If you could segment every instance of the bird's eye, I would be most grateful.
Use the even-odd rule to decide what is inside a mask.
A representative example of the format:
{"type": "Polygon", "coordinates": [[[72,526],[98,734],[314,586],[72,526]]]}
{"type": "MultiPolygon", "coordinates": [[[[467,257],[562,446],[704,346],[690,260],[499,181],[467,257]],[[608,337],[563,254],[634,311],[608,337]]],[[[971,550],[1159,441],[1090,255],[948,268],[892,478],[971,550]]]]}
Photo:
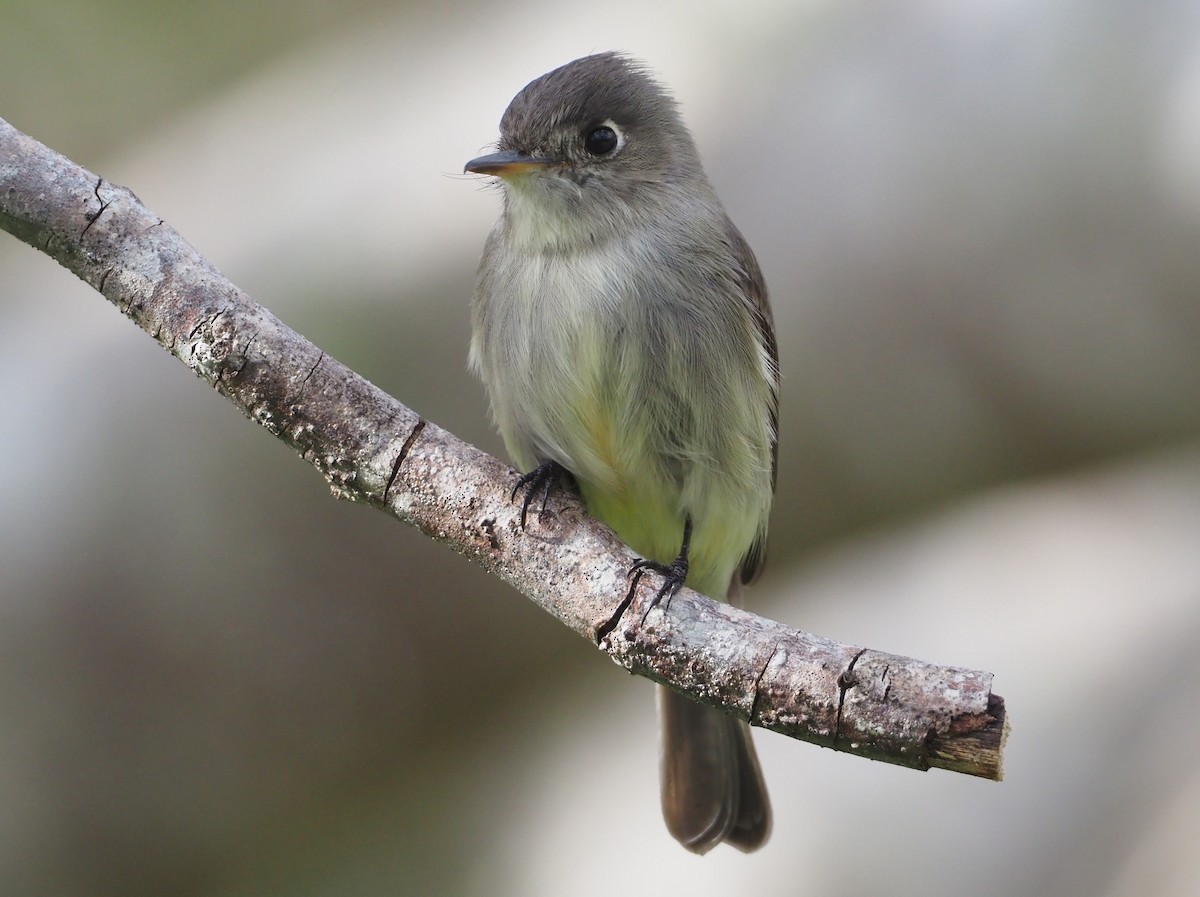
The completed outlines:
{"type": "Polygon", "coordinates": [[[621,135],[611,124],[605,124],[589,129],[584,138],[584,148],[590,155],[597,156],[607,155],[615,151],[622,144],[621,135]]]}

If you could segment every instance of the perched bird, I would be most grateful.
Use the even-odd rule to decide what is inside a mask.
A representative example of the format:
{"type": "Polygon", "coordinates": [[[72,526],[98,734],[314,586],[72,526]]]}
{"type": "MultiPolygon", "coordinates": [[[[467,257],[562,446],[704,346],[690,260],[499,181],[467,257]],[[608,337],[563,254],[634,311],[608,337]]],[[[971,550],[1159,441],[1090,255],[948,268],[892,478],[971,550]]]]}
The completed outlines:
{"type": "MultiPolygon", "coordinates": [[[[486,386],[494,420],[516,465],[528,473],[517,484],[526,491],[521,520],[536,494],[544,499],[554,481],[573,478],[589,510],[645,559],[631,572],[634,582],[651,569],[665,577],[656,597],[668,599],[683,583],[711,597],[735,601],[761,568],[774,485],[779,374],[776,343],[764,282],[755,257],[717,198],[674,101],[639,62],[610,51],[577,59],[534,80],[518,93],[501,119],[498,152],[468,161],[465,171],[498,177],[504,188],[504,210],[486,243],[474,295],[470,365],[486,386]]],[[[660,690],[662,807],[669,832],[687,849],[701,854],[724,841],[746,852],[759,848],[770,835],[770,807],[747,724],[666,689],[660,690]]]]}

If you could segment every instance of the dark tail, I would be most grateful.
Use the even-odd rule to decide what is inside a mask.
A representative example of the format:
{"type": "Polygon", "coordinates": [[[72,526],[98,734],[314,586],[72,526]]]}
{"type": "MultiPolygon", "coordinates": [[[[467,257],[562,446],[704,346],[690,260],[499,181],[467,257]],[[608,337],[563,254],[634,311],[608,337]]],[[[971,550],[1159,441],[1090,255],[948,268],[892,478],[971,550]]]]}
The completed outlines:
{"type": "Polygon", "coordinates": [[[701,855],[723,841],[748,853],[764,845],[770,834],[771,816],[769,801],[748,726],[740,720],[663,688],[659,693],[661,736],[661,795],[664,818],[670,833],[687,849],[701,855]]]}

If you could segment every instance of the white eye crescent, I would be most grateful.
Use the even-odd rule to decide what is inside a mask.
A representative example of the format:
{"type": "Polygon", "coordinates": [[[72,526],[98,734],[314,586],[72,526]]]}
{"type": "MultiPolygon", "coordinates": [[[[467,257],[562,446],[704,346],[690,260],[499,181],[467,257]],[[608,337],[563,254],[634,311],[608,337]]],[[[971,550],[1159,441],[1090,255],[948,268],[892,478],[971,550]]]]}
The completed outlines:
{"type": "Polygon", "coordinates": [[[625,136],[622,130],[611,120],[605,120],[604,122],[586,129],[584,133],[584,148],[589,155],[596,157],[602,157],[615,154],[624,146],[625,136]]]}

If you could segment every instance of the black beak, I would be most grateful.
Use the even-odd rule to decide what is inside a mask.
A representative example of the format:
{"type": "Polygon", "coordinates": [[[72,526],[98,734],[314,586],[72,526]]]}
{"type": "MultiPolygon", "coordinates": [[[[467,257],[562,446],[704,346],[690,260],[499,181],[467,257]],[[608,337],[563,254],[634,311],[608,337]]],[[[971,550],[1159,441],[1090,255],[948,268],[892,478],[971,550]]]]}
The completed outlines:
{"type": "Polygon", "coordinates": [[[533,172],[559,164],[558,160],[544,157],[537,157],[514,151],[503,151],[473,159],[464,165],[464,173],[469,172],[502,177],[533,172]]]}

